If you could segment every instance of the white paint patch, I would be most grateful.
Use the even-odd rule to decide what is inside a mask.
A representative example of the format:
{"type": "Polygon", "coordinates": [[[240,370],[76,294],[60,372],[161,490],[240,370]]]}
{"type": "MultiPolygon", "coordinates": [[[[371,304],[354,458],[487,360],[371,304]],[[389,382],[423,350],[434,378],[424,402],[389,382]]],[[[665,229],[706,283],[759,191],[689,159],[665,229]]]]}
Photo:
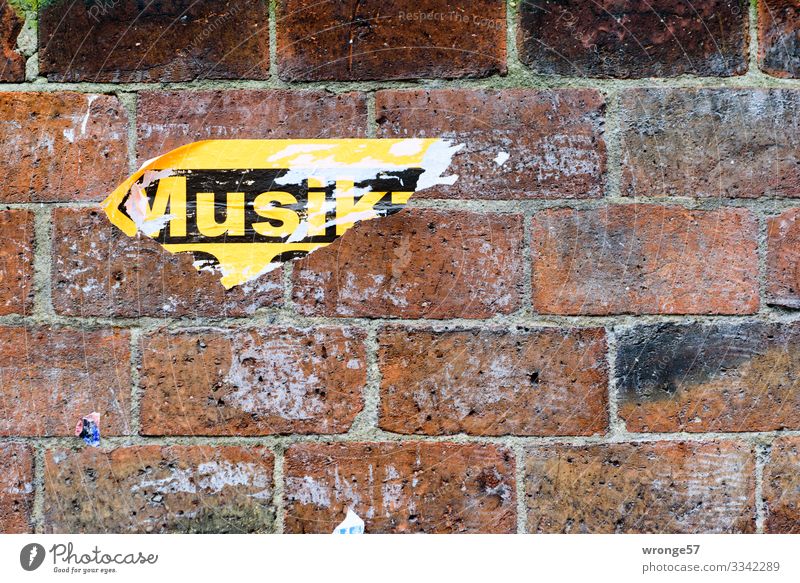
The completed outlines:
{"type": "Polygon", "coordinates": [[[510,156],[507,152],[503,151],[500,151],[494,159],[494,163],[499,167],[503,166],[510,156]]]}

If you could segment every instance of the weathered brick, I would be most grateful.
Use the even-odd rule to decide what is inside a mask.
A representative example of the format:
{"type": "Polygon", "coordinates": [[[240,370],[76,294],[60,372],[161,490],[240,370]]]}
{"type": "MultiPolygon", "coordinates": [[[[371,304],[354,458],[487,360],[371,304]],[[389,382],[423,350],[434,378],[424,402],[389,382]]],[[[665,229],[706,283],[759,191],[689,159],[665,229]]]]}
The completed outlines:
{"type": "Polygon", "coordinates": [[[261,0],[167,0],[145,3],[133,0],[120,0],[112,2],[74,2],[70,0],[58,0],[50,2],[42,2],[39,11],[40,72],[53,81],[140,82],[186,81],[196,79],[266,79],[269,75],[269,33],[267,4],[261,0]]]}
{"type": "Polygon", "coordinates": [[[30,522],[34,496],[33,473],[33,456],[30,446],[12,443],[0,443],[0,534],[31,532],[30,522]]]}
{"type": "Polygon", "coordinates": [[[766,515],[765,530],[769,533],[783,533],[800,534],[800,438],[794,437],[782,437],[777,439],[772,443],[764,470],[763,485],[763,494],[766,504],[766,515]]]}
{"type": "Polygon", "coordinates": [[[621,101],[622,194],[629,196],[679,196],[729,198],[780,197],[800,197],[800,91],[789,89],[685,89],[654,88],[629,90],[623,93],[621,101]]]}
{"type": "Polygon", "coordinates": [[[101,200],[127,176],[127,117],[123,106],[115,96],[71,93],[11,92],[0,94],[0,118],[5,122],[0,125],[0,154],[6,168],[14,170],[0,174],[0,202],[5,203],[87,200],[101,200]]]}
{"type": "Polygon", "coordinates": [[[746,314],[756,312],[759,306],[757,243],[757,221],[746,209],[690,210],[681,207],[630,204],[614,205],[589,210],[557,209],[544,211],[534,216],[532,236],[533,274],[533,305],[541,313],[600,315],[622,313],[645,314],[746,314]]]}
{"type": "Polygon", "coordinates": [[[56,313],[75,316],[170,317],[186,316],[225,317],[251,315],[259,308],[280,304],[282,296],[281,274],[279,270],[227,291],[220,283],[218,274],[207,271],[198,272],[193,265],[194,257],[191,253],[171,254],[153,239],[141,236],[132,238],[110,224],[102,211],[94,209],[57,208],[53,210],[52,300],[56,313]]]}
{"type": "Polygon", "coordinates": [[[748,445],[731,442],[659,442],[655,443],[625,443],[583,446],[555,445],[529,449],[526,463],[526,496],[528,531],[534,533],[706,533],[753,532],[755,528],[755,499],[754,457],[748,445]]]}
{"type": "Polygon", "coordinates": [[[63,328],[39,327],[1,327],[0,332],[0,380],[2,391],[0,402],[0,436],[72,436],[77,422],[85,415],[95,411],[101,414],[101,435],[119,435],[129,432],[130,386],[130,339],[127,331],[117,329],[92,331],[63,328]]]}
{"type": "Polygon", "coordinates": [[[295,263],[293,297],[301,313],[311,315],[371,317],[392,316],[410,318],[484,318],[512,312],[519,307],[522,284],[522,225],[520,216],[515,215],[409,209],[377,221],[366,221],[358,224],[339,240],[295,263]]]}
{"type": "Polygon", "coordinates": [[[17,39],[24,23],[24,16],[17,13],[7,0],[0,0],[0,82],[23,82],[25,78],[25,57],[16,50],[17,39]]]}
{"type": "Polygon", "coordinates": [[[522,0],[519,9],[517,45],[521,60],[538,73],[572,76],[632,78],[677,76],[683,74],[706,76],[727,76],[744,74],[747,70],[748,28],[748,0],[697,0],[693,1],[653,0],[586,2],[582,0],[522,0]]]}
{"type": "Polygon", "coordinates": [[[144,338],[142,344],[141,386],[144,392],[141,405],[142,433],[150,435],[259,435],[279,433],[343,433],[363,407],[361,394],[366,382],[365,334],[358,330],[321,327],[313,330],[274,328],[238,331],[213,329],[177,332],[157,331],[144,338]]]}
{"type": "Polygon", "coordinates": [[[440,186],[423,191],[418,196],[438,198],[478,198],[501,199],[530,198],[589,198],[602,196],[603,180],[606,164],[606,149],[604,140],[605,102],[597,91],[586,89],[541,91],[524,89],[498,90],[425,90],[380,91],[375,98],[379,137],[442,137],[465,146],[454,158],[448,172],[460,176],[453,186],[440,186]]]}
{"type": "Polygon", "coordinates": [[[620,334],[617,343],[616,373],[619,398],[618,412],[630,431],[650,432],[763,431],[800,428],[800,328],[800,324],[751,322],[702,325],[698,323],[682,324],[668,323],[635,327],[620,334]]]}
{"type": "Polygon", "coordinates": [[[776,217],[771,217],[768,221],[768,237],[766,294],[768,303],[795,309],[800,308],[800,209],[791,209],[776,217]]]}
{"type": "Polygon", "coordinates": [[[281,0],[278,4],[277,56],[280,78],[292,81],[480,77],[506,72],[506,39],[505,2],[501,0],[464,0],[456,7],[444,0],[400,0],[390,3],[379,0],[362,0],[354,4],[334,1],[300,0],[281,0]]]}
{"type": "Polygon", "coordinates": [[[388,328],[379,334],[379,364],[382,374],[380,408],[380,428],[397,433],[503,435],[588,435],[602,433],[607,429],[607,375],[605,333],[603,329],[571,329],[543,328],[510,333],[494,330],[439,332],[427,329],[419,330],[388,328]]]}
{"type": "Polygon", "coordinates": [[[402,443],[346,443],[293,445],[287,449],[284,470],[286,478],[285,494],[286,502],[285,529],[291,533],[329,533],[344,517],[350,507],[364,520],[366,533],[424,532],[429,533],[509,533],[515,531],[516,511],[513,453],[491,445],[406,442],[402,443]]]}
{"type": "Polygon", "coordinates": [[[33,306],[33,259],[34,233],[33,214],[25,210],[5,210],[0,212],[0,315],[17,314],[29,314],[33,306]]]}
{"type": "Polygon", "coordinates": [[[220,91],[140,92],[137,117],[138,153],[141,162],[167,152],[179,146],[204,139],[248,139],[351,138],[366,137],[367,113],[365,95],[358,93],[333,94],[323,91],[249,90],[220,91]]]}
{"type": "Polygon", "coordinates": [[[759,0],[758,8],[759,67],[770,75],[781,77],[800,77],[800,4],[795,0],[759,0]]]}
{"type": "Polygon", "coordinates": [[[79,451],[49,450],[45,457],[45,488],[44,521],[46,533],[248,533],[273,531],[274,509],[272,505],[274,457],[263,447],[154,446],[122,447],[112,450],[85,448],[79,451]]]}

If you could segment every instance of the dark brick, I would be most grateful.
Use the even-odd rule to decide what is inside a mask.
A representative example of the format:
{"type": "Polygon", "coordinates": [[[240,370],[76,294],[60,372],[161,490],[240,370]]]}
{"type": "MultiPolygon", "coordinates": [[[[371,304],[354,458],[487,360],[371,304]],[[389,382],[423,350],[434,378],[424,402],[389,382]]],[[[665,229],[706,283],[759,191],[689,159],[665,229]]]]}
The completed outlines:
{"type": "Polygon", "coordinates": [[[287,448],[284,471],[286,478],[285,494],[286,506],[285,529],[291,533],[330,533],[351,508],[364,520],[366,533],[390,533],[413,532],[436,533],[513,533],[516,527],[516,503],[513,455],[508,451],[491,445],[407,442],[403,443],[371,443],[297,444],[287,448]]]}
{"type": "Polygon", "coordinates": [[[302,314],[311,315],[355,317],[454,318],[484,318],[512,312],[518,308],[522,289],[522,223],[519,215],[409,209],[385,218],[359,223],[339,240],[295,263],[293,274],[293,298],[302,314]]]}
{"type": "Polygon", "coordinates": [[[132,82],[169,82],[199,79],[265,79],[269,77],[269,33],[267,4],[261,0],[166,0],[144,3],[137,0],[95,1],[56,0],[41,3],[39,14],[40,72],[53,81],[132,82]]]}
{"type": "Polygon", "coordinates": [[[782,77],[800,77],[800,4],[795,0],[759,0],[758,8],[759,65],[762,70],[771,75],[782,77]]]}
{"type": "Polygon", "coordinates": [[[24,24],[24,15],[16,11],[7,0],[0,0],[0,82],[23,82],[25,78],[25,72],[26,64],[24,56],[16,50],[17,38],[24,24]]]}
{"type": "Polygon", "coordinates": [[[0,377],[2,381],[2,397],[0,401],[0,436],[73,436],[76,423],[84,416],[95,411],[101,414],[101,435],[110,436],[129,433],[130,411],[130,340],[128,332],[119,329],[90,331],[65,328],[37,327],[2,327],[0,331],[0,377]]]}
{"type": "Polygon", "coordinates": [[[50,450],[45,455],[45,492],[44,513],[45,533],[244,533],[267,532],[273,531],[274,509],[272,505],[274,460],[271,453],[263,447],[153,446],[123,447],[111,450],[87,448],[78,451],[50,450]]]}
{"type": "Polygon", "coordinates": [[[622,194],[629,196],[679,196],[729,198],[780,197],[800,197],[800,91],[792,89],[685,89],[656,88],[626,90],[621,99],[622,194]]]}
{"type": "Polygon", "coordinates": [[[143,236],[129,237],[110,223],[101,210],[82,208],[58,208],[53,211],[52,300],[56,313],[73,316],[168,317],[192,316],[221,317],[252,315],[258,308],[278,305],[282,298],[281,271],[277,270],[245,284],[226,290],[219,281],[219,273],[199,272],[193,267],[194,257],[191,253],[171,254],[154,240],[143,236]]]}
{"type": "Polygon", "coordinates": [[[678,442],[626,443],[581,446],[555,445],[529,449],[526,465],[526,503],[528,511],[528,532],[537,533],[750,533],[755,531],[755,496],[754,457],[749,445],[726,441],[722,442],[678,442]]]}
{"type": "Polygon", "coordinates": [[[247,90],[220,91],[142,92],[139,97],[137,120],[138,145],[137,149],[140,163],[185,144],[206,139],[278,139],[355,138],[366,137],[367,113],[365,95],[358,93],[332,94],[324,91],[247,90]]]}
{"type": "Polygon", "coordinates": [[[790,209],[776,217],[771,217],[768,222],[766,294],[768,303],[794,309],[800,308],[800,209],[790,209]]]}
{"type": "Polygon", "coordinates": [[[765,431],[800,428],[800,325],[790,324],[751,322],[704,325],[669,323],[636,327],[622,333],[617,341],[616,376],[618,380],[619,403],[618,412],[630,431],[651,432],[765,431]]]}
{"type": "Polygon", "coordinates": [[[763,494],[766,504],[766,517],[765,530],[769,533],[800,534],[800,439],[796,437],[780,437],[772,443],[764,470],[763,485],[763,494]]]}
{"type": "Polygon", "coordinates": [[[149,435],[261,435],[279,433],[343,433],[363,407],[361,394],[366,382],[365,333],[356,330],[319,327],[313,330],[274,328],[241,331],[203,330],[170,333],[162,330],[146,336],[142,342],[142,368],[140,384],[144,392],[141,405],[142,433],[149,435]]]}
{"type": "Polygon", "coordinates": [[[0,443],[0,533],[4,534],[15,533],[26,533],[31,532],[31,516],[34,496],[33,455],[31,448],[26,445],[15,443],[0,443]]]}
{"type": "Polygon", "coordinates": [[[33,271],[34,231],[33,214],[26,210],[0,210],[0,315],[17,314],[30,314],[33,307],[33,271]]]}
{"type": "Polygon", "coordinates": [[[571,76],[634,78],[675,76],[685,74],[704,76],[722,76],[741,75],[747,71],[748,29],[748,0],[696,0],[692,2],[669,0],[638,0],[634,1],[604,0],[593,2],[578,0],[521,0],[519,11],[517,44],[521,60],[538,73],[571,76]]]}
{"type": "Polygon", "coordinates": [[[604,136],[605,104],[602,96],[594,90],[578,89],[544,91],[523,89],[497,90],[442,89],[425,90],[380,91],[375,98],[379,137],[442,137],[465,146],[454,158],[448,172],[459,176],[453,186],[440,186],[423,191],[418,197],[480,199],[553,198],[592,198],[602,196],[606,157],[604,136]],[[497,159],[505,153],[508,160],[497,159]]]}
{"type": "Polygon", "coordinates": [[[555,209],[540,212],[534,217],[532,236],[533,280],[533,305],[538,312],[570,315],[583,314],[599,315],[629,313],[638,314],[754,314],[759,308],[757,241],[757,220],[746,209],[690,210],[681,207],[630,204],[613,205],[591,210],[555,209]]]}
{"type": "Polygon", "coordinates": [[[382,373],[379,426],[388,431],[437,435],[463,433],[479,435],[590,435],[604,432],[608,426],[607,405],[608,380],[604,329],[573,329],[543,328],[511,333],[487,330],[443,332],[389,328],[380,333],[379,365],[382,373]]]}
{"type": "Polygon", "coordinates": [[[501,0],[463,0],[456,6],[444,0],[400,0],[390,3],[379,0],[361,0],[352,4],[331,0],[280,0],[278,4],[277,49],[279,72],[282,79],[293,81],[479,77],[506,72],[506,29],[505,2],[501,0]]]}
{"type": "Polygon", "coordinates": [[[8,92],[0,94],[0,118],[5,122],[0,125],[0,156],[7,171],[0,174],[0,202],[9,203],[102,200],[127,176],[127,117],[123,106],[115,96],[60,92],[8,92]]]}

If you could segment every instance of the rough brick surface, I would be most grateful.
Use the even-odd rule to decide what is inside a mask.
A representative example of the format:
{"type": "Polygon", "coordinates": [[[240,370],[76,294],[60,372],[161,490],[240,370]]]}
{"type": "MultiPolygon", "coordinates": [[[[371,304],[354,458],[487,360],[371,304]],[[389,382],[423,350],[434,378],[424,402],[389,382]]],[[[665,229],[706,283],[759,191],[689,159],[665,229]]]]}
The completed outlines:
{"type": "Polygon", "coordinates": [[[635,327],[618,335],[616,366],[619,400],[618,412],[630,431],[647,432],[763,431],[800,428],[800,329],[800,325],[753,322],[740,324],[663,324],[635,327]]]}
{"type": "Polygon", "coordinates": [[[755,528],[754,479],[754,458],[748,444],[724,442],[691,443],[672,442],[578,446],[556,445],[529,449],[526,465],[526,503],[528,511],[528,532],[537,533],[704,533],[753,532],[755,528]]]}
{"type": "Polygon", "coordinates": [[[269,75],[269,33],[267,4],[259,0],[168,0],[146,3],[130,0],[110,2],[74,2],[70,0],[58,0],[41,4],[39,15],[40,72],[53,81],[130,82],[163,82],[199,79],[266,79],[269,75]]]}
{"type": "Polygon", "coordinates": [[[73,93],[10,92],[0,94],[0,118],[5,122],[0,125],[0,153],[4,166],[11,171],[0,173],[0,203],[37,202],[102,199],[127,176],[127,118],[124,108],[116,97],[73,93]]]}
{"type": "Polygon", "coordinates": [[[53,211],[52,299],[56,313],[73,316],[178,317],[184,316],[229,317],[253,314],[258,308],[277,305],[282,299],[281,272],[275,271],[246,284],[227,290],[220,284],[218,274],[206,271],[199,272],[193,267],[194,256],[189,253],[171,254],[156,241],[142,236],[131,238],[112,225],[101,210],[89,209],[58,208],[53,211]]]}
{"type": "Polygon", "coordinates": [[[25,20],[16,13],[7,0],[0,0],[0,82],[21,82],[25,80],[25,57],[16,50],[17,39],[25,20]]]}
{"type": "Polygon", "coordinates": [[[512,312],[519,307],[522,284],[522,218],[516,215],[408,209],[384,219],[359,223],[336,242],[295,263],[293,297],[301,313],[311,315],[372,317],[389,316],[412,318],[484,318],[512,312]]]}
{"type": "Polygon", "coordinates": [[[614,0],[587,2],[580,0],[521,0],[519,9],[518,48],[521,60],[538,73],[572,76],[633,78],[648,77],[665,77],[686,74],[705,76],[724,76],[739,75],[747,72],[748,25],[748,2],[744,0],[697,0],[690,3],[671,0],[640,0],[621,2],[614,0]]]}
{"type": "Polygon", "coordinates": [[[331,0],[279,0],[278,6],[277,59],[281,78],[287,80],[343,80],[480,77],[506,71],[506,35],[505,4],[504,0],[464,0],[456,6],[444,0],[400,0],[390,3],[379,0],[362,0],[353,4],[331,0]]]}
{"type": "Polygon", "coordinates": [[[795,0],[759,0],[758,8],[759,65],[762,70],[772,75],[780,77],[800,77],[800,4],[795,0]]]}
{"type": "Polygon", "coordinates": [[[768,220],[767,283],[767,303],[792,308],[800,308],[800,209],[792,209],[768,220]]]}
{"type": "Polygon", "coordinates": [[[77,422],[84,416],[92,412],[101,413],[101,435],[120,435],[129,431],[130,386],[130,341],[128,332],[120,330],[99,330],[91,331],[63,328],[39,327],[1,327],[0,332],[0,378],[2,382],[2,398],[0,402],[0,436],[72,436],[77,422]]]}
{"type": "Polygon", "coordinates": [[[460,176],[454,185],[437,187],[423,191],[418,196],[438,198],[476,198],[505,199],[528,198],[589,198],[602,196],[606,157],[604,137],[604,100],[598,92],[586,89],[542,91],[524,89],[490,90],[443,89],[432,90],[381,91],[376,95],[376,112],[379,137],[442,137],[465,146],[454,158],[448,172],[460,176]]]}
{"type": "Polygon", "coordinates": [[[759,304],[758,287],[757,224],[754,216],[745,209],[725,209],[704,211],[657,205],[609,205],[603,208],[587,210],[557,209],[544,211],[534,216],[532,236],[533,276],[533,305],[541,313],[571,314],[748,314],[757,311],[759,304]]]}
{"type": "Polygon", "coordinates": [[[145,532],[234,533],[269,532],[273,530],[273,455],[265,448],[193,446],[160,447],[154,445],[108,450],[89,448],[76,451],[49,450],[45,458],[45,495],[44,512],[45,532],[52,533],[141,533],[145,532]]]}
{"type": "Polygon", "coordinates": [[[33,214],[25,210],[6,210],[0,212],[0,315],[17,314],[28,314],[32,311],[33,303],[33,288],[32,284],[33,272],[34,234],[33,214]]]}
{"type": "Polygon", "coordinates": [[[337,443],[294,445],[287,449],[284,464],[286,509],[285,528],[287,532],[329,533],[344,517],[349,506],[364,520],[366,533],[424,532],[429,533],[509,533],[515,531],[516,513],[513,455],[506,450],[489,445],[435,443],[337,443]]]}
{"type": "Polygon", "coordinates": [[[27,445],[12,443],[0,443],[0,534],[31,532],[30,522],[34,496],[33,457],[31,448],[27,445]]]}
{"type": "Polygon", "coordinates": [[[544,328],[514,333],[495,331],[468,331],[442,332],[388,328],[379,333],[379,364],[382,376],[379,424],[383,429],[400,433],[453,434],[462,432],[478,435],[589,435],[604,432],[607,428],[607,380],[605,332],[601,329],[569,329],[544,328]]]}
{"type": "Polygon", "coordinates": [[[158,331],[144,338],[142,344],[141,388],[144,392],[141,407],[143,435],[258,435],[278,433],[340,433],[346,431],[363,407],[361,393],[366,382],[365,334],[357,330],[319,327],[314,330],[275,328],[241,331],[209,330],[173,333],[158,331]]]}
{"type": "Polygon", "coordinates": [[[366,101],[363,94],[355,93],[333,94],[323,91],[243,90],[224,91],[144,92],[140,93],[137,117],[138,155],[141,162],[167,152],[181,145],[207,139],[248,139],[353,138],[366,137],[367,116],[366,101]]]}
{"type": "Polygon", "coordinates": [[[689,89],[656,88],[628,90],[621,97],[622,194],[630,196],[678,196],[726,198],[771,196],[778,197],[800,197],[800,91],[792,89],[689,89]]]}
{"type": "Polygon", "coordinates": [[[769,533],[785,533],[800,534],[800,438],[794,437],[784,437],[776,439],[772,444],[764,470],[763,485],[763,493],[766,504],[766,519],[765,530],[769,533]]]}

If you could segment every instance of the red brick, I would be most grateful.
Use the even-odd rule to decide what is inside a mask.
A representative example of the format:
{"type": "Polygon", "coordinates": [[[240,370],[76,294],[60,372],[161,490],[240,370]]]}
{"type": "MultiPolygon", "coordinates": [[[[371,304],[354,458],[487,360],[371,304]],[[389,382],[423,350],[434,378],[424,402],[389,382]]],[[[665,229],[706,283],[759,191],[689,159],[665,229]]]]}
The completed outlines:
{"type": "Polygon", "coordinates": [[[95,411],[101,414],[101,435],[121,435],[129,432],[130,386],[130,343],[128,331],[118,330],[84,330],[43,327],[28,328],[3,326],[0,330],[0,375],[3,397],[0,401],[0,436],[74,436],[75,425],[83,416],[95,411]]]}
{"type": "Polygon", "coordinates": [[[378,0],[362,0],[354,4],[334,1],[300,0],[280,0],[278,4],[277,39],[277,54],[280,78],[291,81],[481,77],[506,72],[506,37],[505,4],[504,0],[463,0],[456,6],[444,0],[399,0],[389,3],[378,0]]]}
{"type": "Polygon", "coordinates": [[[770,75],[781,77],[800,77],[800,6],[796,0],[759,0],[758,8],[759,67],[770,75]]]}
{"type": "Polygon", "coordinates": [[[291,533],[330,533],[351,508],[364,520],[366,533],[392,533],[413,532],[436,533],[510,533],[515,531],[516,511],[513,454],[491,445],[406,442],[402,443],[348,443],[292,445],[287,449],[284,470],[286,478],[285,494],[286,504],[285,529],[291,533]]]}
{"type": "Polygon", "coordinates": [[[271,453],[263,447],[159,446],[121,447],[111,450],[87,448],[78,451],[49,450],[45,458],[45,491],[44,512],[45,532],[50,533],[241,533],[268,532],[273,530],[274,510],[272,505],[274,460],[271,453]]]}
{"type": "Polygon", "coordinates": [[[12,6],[5,0],[0,0],[0,82],[23,82],[25,78],[25,69],[26,65],[24,56],[16,50],[17,39],[24,23],[24,15],[18,14],[12,6]]]}
{"type": "Polygon", "coordinates": [[[60,0],[41,4],[39,11],[40,72],[52,81],[149,82],[187,81],[195,79],[265,79],[269,77],[269,33],[267,4],[260,0],[165,0],[147,3],[131,0],[89,3],[60,0]]]}
{"type": "Polygon", "coordinates": [[[782,437],[775,440],[772,444],[764,470],[763,485],[763,494],[766,504],[766,517],[765,530],[769,533],[783,533],[800,534],[800,439],[796,437],[782,437]]]}
{"type": "Polygon", "coordinates": [[[556,75],[624,78],[665,77],[687,74],[702,76],[727,76],[744,74],[747,70],[748,32],[748,2],[744,0],[696,0],[690,3],[671,0],[638,0],[634,1],[604,0],[597,2],[586,2],[582,0],[525,0],[520,3],[517,44],[521,60],[538,73],[556,75]]]}
{"type": "Polygon", "coordinates": [[[123,107],[116,97],[73,93],[12,92],[0,94],[0,119],[5,120],[0,126],[0,153],[5,167],[14,170],[0,175],[0,202],[7,203],[87,200],[101,200],[126,177],[128,165],[127,158],[127,117],[123,107]]]}
{"type": "Polygon", "coordinates": [[[766,291],[768,303],[795,309],[800,308],[800,209],[790,209],[778,216],[768,219],[767,284],[766,291]]]}
{"type": "Polygon", "coordinates": [[[603,180],[606,164],[606,149],[604,140],[605,106],[602,95],[593,90],[577,89],[543,91],[523,89],[487,90],[442,89],[430,90],[380,91],[376,97],[378,137],[441,137],[466,146],[455,156],[448,172],[460,176],[453,186],[441,186],[421,192],[419,196],[438,198],[477,198],[500,199],[533,198],[594,198],[602,196],[603,180]],[[500,165],[497,157],[507,153],[507,160],[500,165]]]}
{"type": "Polygon", "coordinates": [[[603,329],[570,329],[544,328],[514,332],[483,330],[444,332],[387,328],[379,336],[379,364],[382,374],[380,408],[380,427],[388,431],[437,435],[463,433],[479,435],[588,435],[606,432],[607,426],[607,374],[605,333],[603,329]]]}
{"type": "Polygon", "coordinates": [[[618,412],[629,431],[652,432],[765,431],[800,428],[800,327],[800,323],[791,324],[747,322],[703,325],[698,323],[683,324],[667,323],[635,327],[619,334],[617,340],[616,374],[619,399],[618,412]]]}
{"type": "Polygon", "coordinates": [[[281,271],[277,270],[245,284],[226,290],[219,281],[221,275],[207,271],[199,272],[193,267],[194,257],[191,253],[170,254],[157,241],[142,236],[131,238],[112,225],[101,210],[81,208],[61,208],[53,210],[52,300],[56,313],[73,316],[168,317],[233,317],[253,314],[257,309],[280,304],[282,297],[281,271]]]}
{"type": "Polygon", "coordinates": [[[33,306],[33,287],[32,283],[33,273],[34,231],[33,214],[25,210],[0,210],[0,315],[17,314],[30,314],[33,306]]]}
{"type": "Polygon", "coordinates": [[[249,90],[220,91],[142,92],[139,96],[137,120],[138,154],[142,162],[185,144],[206,139],[248,139],[353,138],[366,137],[367,113],[365,95],[358,93],[333,94],[322,91],[249,90]]]}
{"type": "Polygon", "coordinates": [[[554,445],[529,449],[526,465],[526,496],[528,532],[535,533],[749,533],[755,530],[755,496],[754,457],[748,445],[731,442],[655,442],[580,446],[554,445]]]}
{"type": "Polygon", "coordinates": [[[522,223],[519,215],[479,214],[470,212],[409,209],[383,219],[359,223],[339,240],[295,263],[293,297],[301,314],[312,315],[365,317],[444,318],[484,318],[512,312],[519,307],[522,284],[522,223]]]}
{"type": "Polygon", "coordinates": [[[178,332],[157,331],[142,340],[141,386],[143,391],[141,407],[143,435],[260,435],[280,433],[343,433],[363,407],[361,394],[366,382],[365,333],[356,330],[324,327],[313,330],[274,328],[228,331],[213,329],[178,332]]]}
{"type": "Polygon", "coordinates": [[[33,455],[30,447],[25,445],[13,443],[0,443],[0,534],[32,532],[30,525],[34,494],[33,475],[33,455]]]}
{"type": "Polygon", "coordinates": [[[540,313],[600,315],[628,313],[637,314],[747,314],[757,312],[759,305],[758,284],[757,223],[755,217],[746,209],[688,210],[680,206],[632,205],[611,205],[592,210],[554,209],[541,212],[534,217],[532,236],[533,278],[533,305],[540,313]]]}
{"type": "Polygon", "coordinates": [[[630,90],[623,93],[621,101],[622,194],[628,196],[678,196],[728,198],[783,197],[800,197],[800,91],[791,89],[720,89],[655,88],[630,90]]]}

